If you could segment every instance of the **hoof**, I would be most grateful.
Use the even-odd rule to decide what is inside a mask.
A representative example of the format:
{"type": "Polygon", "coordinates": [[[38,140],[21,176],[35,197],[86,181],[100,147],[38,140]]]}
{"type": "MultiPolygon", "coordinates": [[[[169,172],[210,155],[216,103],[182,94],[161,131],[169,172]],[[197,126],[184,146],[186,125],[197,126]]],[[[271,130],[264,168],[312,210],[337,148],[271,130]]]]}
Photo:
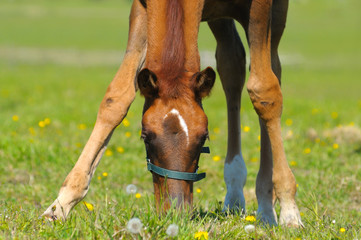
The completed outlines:
{"type": "Polygon", "coordinates": [[[222,211],[225,212],[229,211],[229,212],[245,214],[245,199],[243,193],[240,191],[238,191],[237,194],[231,194],[227,193],[225,200],[224,206],[222,211]]]}
{"type": "Polygon", "coordinates": [[[273,208],[272,208],[267,211],[262,210],[259,208],[257,212],[257,215],[260,220],[261,221],[263,225],[267,225],[273,227],[271,226],[276,226],[278,225],[277,220],[277,216],[273,208]]]}
{"type": "Polygon", "coordinates": [[[298,209],[296,205],[292,205],[294,206],[289,206],[285,208],[281,208],[283,207],[281,206],[280,220],[279,218],[280,225],[283,225],[289,227],[299,228],[303,228],[304,226],[301,220],[300,214],[298,209]]]}
{"type": "Polygon", "coordinates": [[[66,219],[66,215],[64,209],[60,204],[58,200],[57,200],[52,204],[48,207],[48,209],[40,216],[44,217],[50,221],[60,220],[65,221],[66,219]]]}

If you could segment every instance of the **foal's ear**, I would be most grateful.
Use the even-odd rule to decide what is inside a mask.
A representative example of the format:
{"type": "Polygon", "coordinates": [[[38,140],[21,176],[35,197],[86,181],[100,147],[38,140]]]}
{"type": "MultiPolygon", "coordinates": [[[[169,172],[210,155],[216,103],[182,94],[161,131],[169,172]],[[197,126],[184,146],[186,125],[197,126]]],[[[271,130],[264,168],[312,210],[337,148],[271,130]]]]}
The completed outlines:
{"type": "Polygon", "coordinates": [[[195,89],[196,95],[202,98],[203,98],[209,95],[212,88],[214,84],[216,75],[214,71],[211,67],[207,67],[206,69],[196,74],[196,78],[195,89]]]}
{"type": "Polygon", "coordinates": [[[146,68],[143,68],[139,73],[137,77],[137,81],[140,92],[143,96],[148,97],[155,97],[158,93],[158,87],[156,83],[157,82],[157,78],[155,74],[153,72],[146,68]]]}

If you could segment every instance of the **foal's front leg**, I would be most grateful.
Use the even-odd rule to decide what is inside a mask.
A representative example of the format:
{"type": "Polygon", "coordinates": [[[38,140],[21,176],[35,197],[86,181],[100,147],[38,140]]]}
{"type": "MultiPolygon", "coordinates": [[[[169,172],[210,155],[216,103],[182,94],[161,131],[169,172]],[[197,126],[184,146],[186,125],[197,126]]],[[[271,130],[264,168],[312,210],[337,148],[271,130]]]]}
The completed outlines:
{"type": "Polygon", "coordinates": [[[272,70],[271,65],[271,18],[272,0],[254,0],[251,5],[249,27],[248,31],[251,59],[251,72],[247,87],[249,94],[255,109],[260,118],[262,128],[262,147],[265,147],[262,151],[261,169],[257,178],[257,196],[259,203],[259,212],[262,216],[262,220],[270,224],[275,224],[272,200],[273,189],[276,196],[280,203],[281,210],[280,217],[280,224],[297,227],[302,225],[298,208],[295,201],[296,187],[295,177],[289,167],[286,158],[282,142],[280,121],[281,117],[283,100],[280,85],[278,79],[272,70]]]}
{"type": "Polygon", "coordinates": [[[126,115],[129,108],[135,97],[136,90],[135,81],[135,77],[137,72],[142,65],[145,58],[146,46],[146,12],[142,5],[138,1],[134,1],[131,12],[130,19],[130,26],[127,50],[123,62],[118,71],[115,77],[109,86],[105,95],[101,103],[94,129],[77,162],[66,178],[62,186],[56,199],[42,215],[54,220],[59,218],[65,220],[70,211],[78,202],[84,198],[89,188],[90,181],[111,137],[113,131],[121,122],[126,115]]]}
{"type": "Polygon", "coordinates": [[[217,19],[208,23],[217,41],[217,48],[216,52],[217,68],[221,79],[227,102],[228,128],[227,155],[225,160],[224,173],[224,178],[227,188],[227,192],[224,204],[224,210],[236,210],[245,211],[245,200],[243,192],[243,188],[246,182],[247,171],[241,151],[240,107],[241,101],[241,93],[244,85],[245,77],[245,53],[243,45],[238,34],[233,20],[229,19],[217,19]]]}

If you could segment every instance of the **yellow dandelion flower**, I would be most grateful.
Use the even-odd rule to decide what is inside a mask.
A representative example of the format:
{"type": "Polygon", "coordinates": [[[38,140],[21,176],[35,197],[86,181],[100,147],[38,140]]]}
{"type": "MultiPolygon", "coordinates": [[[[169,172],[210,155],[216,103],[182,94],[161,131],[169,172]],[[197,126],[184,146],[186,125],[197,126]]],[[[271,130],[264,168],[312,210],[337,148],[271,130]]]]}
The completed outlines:
{"type": "Polygon", "coordinates": [[[36,135],[35,129],[32,127],[31,127],[27,130],[29,130],[29,132],[32,136],[36,135]]]}
{"type": "Polygon", "coordinates": [[[13,121],[16,122],[20,119],[19,118],[18,115],[13,115],[12,118],[13,121]]]}
{"type": "Polygon", "coordinates": [[[196,191],[197,193],[201,193],[202,190],[199,188],[197,188],[196,191]]]}
{"type": "Polygon", "coordinates": [[[297,162],[295,161],[291,161],[290,164],[292,166],[296,166],[297,164],[297,162]]]}
{"type": "Polygon", "coordinates": [[[251,216],[247,216],[245,219],[246,221],[251,222],[255,222],[256,220],[256,218],[255,217],[250,215],[251,216]]]}
{"type": "Polygon", "coordinates": [[[354,122],[351,122],[347,125],[352,126],[356,125],[355,124],[354,122]]]}
{"type": "Polygon", "coordinates": [[[298,237],[296,238],[294,239],[296,240],[302,240],[302,239],[298,237]]]}
{"type": "Polygon", "coordinates": [[[208,232],[204,231],[200,231],[196,233],[195,232],[194,238],[198,240],[202,240],[203,239],[208,240],[208,232]]]}
{"type": "Polygon", "coordinates": [[[100,180],[103,178],[100,176],[98,176],[97,179],[100,180]]]}
{"type": "Polygon", "coordinates": [[[135,196],[137,199],[141,198],[141,194],[140,193],[136,193],[135,196]]]}
{"type": "Polygon", "coordinates": [[[319,113],[319,109],[315,108],[313,109],[312,110],[312,115],[314,115],[318,113],[319,113]]]}
{"type": "Polygon", "coordinates": [[[81,130],[85,130],[86,129],[86,125],[82,123],[78,125],[78,129],[81,130]]]}
{"type": "Polygon", "coordinates": [[[138,132],[139,137],[140,135],[141,137],[142,132],[140,129],[138,132]]]}
{"type": "Polygon", "coordinates": [[[51,119],[49,118],[45,118],[44,121],[45,125],[49,125],[51,123],[51,119]]]}
{"type": "Polygon", "coordinates": [[[113,154],[112,150],[108,149],[105,151],[105,156],[112,156],[113,154]]]}
{"type": "Polygon", "coordinates": [[[332,118],[334,119],[338,118],[338,113],[336,112],[332,112],[331,115],[332,118]]]}
{"type": "Polygon", "coordinates": [[[125,127],[129,127],[130,126],[130,122],[129,121],[127,118],[124,118],[122,122],[122,123],[125,127]]]}
{"type": "Polygon", "coordinates": [[[85,201],[83,201],[83,203],[89,211],[93,211],[94,210],[94,206],[92,204],[85,201]]]}
{"type": "Polygon", "coordinates": [[[117,146],[116,151],[120,153],[124,153],[124,148],[122,147],[118,147],[117,146]]]}
{"type": "Polygon", "coordinates": [[[343,233],[347,230],[346,229],[342,227],[342,229],[341,227],[339,231],[342,233],[343,233]]]}
{"type": "Polygon", "coordinates": [[[340,146],[336,143],[333,144],[333,149],[338,149],[339,147],[340,146]]]}
{"type": "Polygon", "coordinates": [[[300,187],[299,186],[299,184],[296,184],[296,188],[300,187]]]}
{"type": "Polygon", "coordinates": [[[311,151],[311,149],[309,148],[305,148],[307,149],[304,149],[303,153],[305,154],[309,154],[311,151]]]}
{"type": "Polygon", "coordinates": [[[108,175],[108,173],[107,172],[103,172],[102,175],[102,176],[107,177],[108,175]]]}
{"type": "Polygon", "coordinates": [[[257,150],[260,151],[261,149],[260,145],[259,147],[258,145],[257,150]]]}
{"type": "Polygon", "coordinates": [[[293,120],[291,119],[286,119],[286,122],[285,122],[287,126],[291,126],[293,124],[293,120]]]}
{"type": "Polygon", "coordinates": [[[220,133],[220,128],[219,127],[215,127],[213,130],[213,132],[217,134],[220,133]]]}
{"type": "Polygon", "coordinates": [[[128,139],[131,135],[131,132],[127,131],[125,134],[125,135],[128,139]]]}
{"type": "Polygon", "coordinates": [[[221,157],[218,155],[216,155],[212,157],[212,160],[216,162],[221,160],[221,157]]]}
{"type": "Polygon", "coordinates": [[[286,139],[291,139],[293,136],[293,131],[292,130],[288,130],[286,134],[286,139]]]}
{"type": "Polygon", "coordinates": [[[245,132],[249,132],[250,131],[250,127],[249,126],[245,126],[244,129],[245,132]]]}
{"type": "Polygon", "coordinates": [[[304,215],[304,213],[302,212],[300,212],[300,216],[303,217],[304,215]]]}
{"type": "Polygon", "coordinates": [[[261,139],[261,136],[259,134],[258,136],[258,141],[262,140],[261,139]]]}
{"type": "Polygon", "coordinates": [[[43,121],[41,121],[38,123],[39,127],[44,128],[45,126],[45,122],[43,121]]]}
{"type": "Polygon", "coordinates": [[[77,143],[75,144],[77,148],[81,148],[82,146],[82,144],[81,143],[77,143]]]}
{"type": "Polygon", "coordinates": [[[258,160],[258,158],[257,157],[253,157],[252,159],[251,157],[251,162],[257,162],[258,160]]]}

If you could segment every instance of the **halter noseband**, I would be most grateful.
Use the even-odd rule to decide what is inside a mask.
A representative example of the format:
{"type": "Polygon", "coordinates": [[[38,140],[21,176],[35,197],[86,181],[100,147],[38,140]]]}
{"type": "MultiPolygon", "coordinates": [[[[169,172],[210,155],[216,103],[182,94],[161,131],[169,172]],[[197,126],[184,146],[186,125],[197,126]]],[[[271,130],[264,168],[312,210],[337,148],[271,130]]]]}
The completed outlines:
{"type": "MultiPolygon", "coordinates": [[[[195,182],[201,180],[206,177],[206,173],[198,173],[198,165],[196,170],[194,173],[184,172],[174,171],[159,167],[151,163],[147,152],[147,168],[148,170],[161,176],[173,179],[182,180],[192,181],[195,182]]],[[[210,151],[209,147],[202,147],[201,153],[210,153],[210,151]]]]}

